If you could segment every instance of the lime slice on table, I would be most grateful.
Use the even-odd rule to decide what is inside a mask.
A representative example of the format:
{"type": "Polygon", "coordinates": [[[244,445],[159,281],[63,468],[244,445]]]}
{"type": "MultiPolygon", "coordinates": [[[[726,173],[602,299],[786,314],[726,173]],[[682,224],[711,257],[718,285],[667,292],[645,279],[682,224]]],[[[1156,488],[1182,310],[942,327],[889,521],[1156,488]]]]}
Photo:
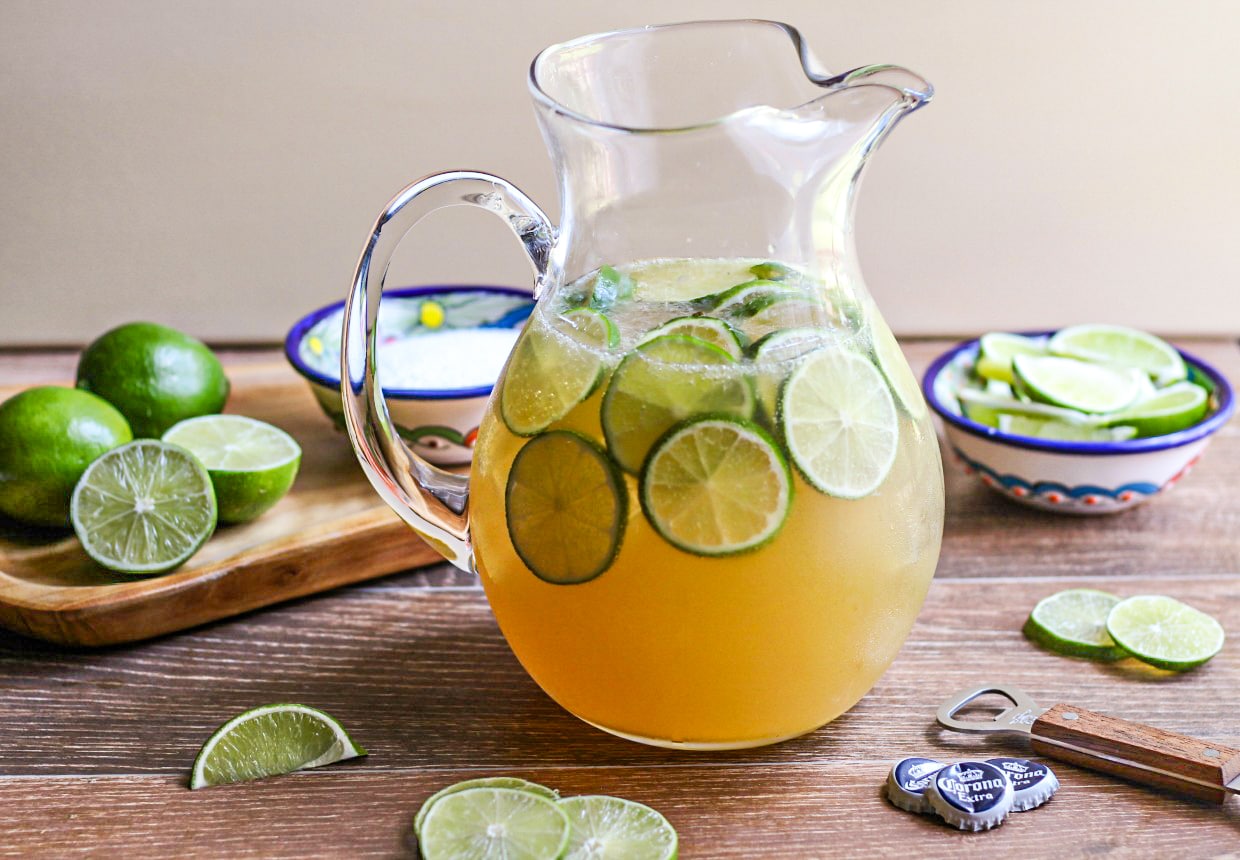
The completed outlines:
{"type": "Polygon", "coordinates": [[[624,358],[615,371],[601,406],[601,422],[608,449],[623,470],[637,474],[654,442],[674,425],[693,415],[721,413],[746,418],[753,414],[755,398],[749,379],[739,373],[737,362],[726,351],[696,338],[679,335],[665,335],[638,346],[624,358]]]}
{"type": "Polygon", "coordinates": [[[795,465],[809,483],[822,492],[842,498],[859,498],[874,492],[888,475],[897,454],[899,427],[894,401],[886,382],[876,367],[866,358],[850,351],[828,347],[809,354],[789,377],[781,393],[780,418],[787,447],[795,465]]]}
{"type": "Polygon", "coordinates": [[[672,319],[648,332],[638,341],[637,346],[665,335],[681,335],[693,337],[722,349],[735,359],[741,358],[744,352],[743,335],[726,321],[710,317],[699,317],[687,316],[672,319]]]}
{"type": "Polygon", "coordinates": [[[1042,600],[1034,607],[1023,629],[1024,634],[1033,641],[1049,650],[1062,654],[1111,661],[1127,657],[1127,652],[1117,646],[1105,627],[1111,609],[1121,602],[1120,598],[1105,592],[1091,589],[1071,589],[1056,593],[1042,600]]]}
{"type": "Polygon", "coordinates": [[[85,552],[104,568],[130,575],[146,575],[167,572],[188,560],[213,533],[217,520],[217,504],[209,475],[195,457],[185,449],[159,441],[140,439],[105,453],[85,470],[72,495],[69,518],[85,552]]]}
{"type": "Polygon", "coordinates": [[[956,393],[965,417],[983,425],[998,428],[1000,416],[1007,414],[1052,420],[1089,427],[1101,425],[1106,420],[1099,416],[1093,416],[1071,409],[1066,409],[1042,403],[1027,401],[974,389],[963,389],[956,393]]]}
{"type": "Polygon", "coordinates": [[[917,421],[925,414],[927,408],[917,381],[893,333],[875,309],[871,309],[869,325],[874,356],[878,367],[890,386],[898,404],[912,417],[917,421]]]}
{"type": "Polygon", "coordinates": [[[533,438],[518,452],[508,477],[505,498],[508,532],[515,552],[536,576],[552,584],[579,584],[595,578],[610,566],[621,546],[627,515],[628,496],[622,475],[604,451],[590,439],[570,431],[551,431],[533,438]]]}
{"type": "Polygon", "coordinates": [[[519,436],[532,436],[545,430],[570,412],[598,388],[606,365],[602,351],[616,345],[620,338],[615,326],[605,315],[591,308],[577,308],[562,314],[572,333],[559,331],[536,315],[513,350],[499,395],[499,412],[509,430],[519,436]]]}
{"type": "Polygon", "coordinates": [[[1003,414],[998,416],[998,428],[1001,432],[1015,435],[1048,440],[1090,442],[1123,441],[1137,436],[1137,428],[1130,426],[1117,426],[1101,427],[1059,420],[1018,415],[1003,414]]]}
{"type": "Polygon", "coordinates": [[[739,553],[759,547],[776,536],[786,519],[791,503],[793,488],[791,471],[770,435],[755,424],[728,416],[711,416],[692,419],[672,429],[656,443],[642,471],[639,490],[642,507],[651,525],[670,543],[686,552],[713,556],[739,553]]]}
{"type": "Polygon", "coordinates": [[[678,839],[676,831],[663,815],[648,806],[616,797],[589,795],[565,798],[558,805],[570,819],[572,830],[565,860],[673,860],[677,857],[678,839]]]}
{"type": "Polygon", "coordinates": [[[416,814],[414,821],[414,832],[420,837],[423,824],[432,807],[445,796],[474,788],[503,788],[529,792],[553,801],[559,798],[558,792],[545,786],[517,777],[500,776],[473,779],[459,782],[438,791],[425,801],[416,814]]]}
{"type": "Polygon", "coordinates": [[[1105,413],[1117,411],[1132,404],[1141,390],[1134,375],[1124,370],[1092,364],[1074,359],[1054,356],[1017,355],[1013,360],[1014,374],[1018,385],[1035,400],[1061,407],[1088,413],[1105,413]]]}
{"type": "Polygon", "coordinates": [[[767,418],[774,422],[778,406],[778,396],[780,387],[792,368],[795,360],[823,346],[831,338],[828,329],[802,327],[771,332],[754,343],[748,351],[755,365],[754,383],[759,402],[767,418]]]}
{"type": "Polygon", "coordinates": [[[1094,324],[1086,324],[1063,329],[1051,338],[1048,345],[1051,353],[1093,362],[1141,369],[1162,386],[1187,379],[1187,367],[1182,357],[1170,344],[1151,334],[1122,326],[1094,324]]]}
{"type": "Polygon", "coordinates": [[[554,860],[563,856],[570,839],[571,825],[567,816],[554,801],[530,792],[498,787],[479,787],[448,794],[433,805],[424,820],[419,835],[419,851],[424,860],[554,860]]]}
{"type": "Polygon", "coordinates": [[[298,704],[271,704],[252,709],[230,720],[217,729],[202,747],[194,763],[190,783],[191,789],[248,781],[316,767],[367,754],[366,750],[354,743],[340,723],[324,711],[298,704]]]}
{"type": "Polygon", "coordinates": [[[1017,355],[1045,355],[1047,350],[1046,341],[1018,335],[1000,332],[991,332],[980,337],[978,356],[974,368],[979,375],[988,380],[994,380],[1011,384],[1013,380],[1012,360],[1017,355]]]}
{"type": "Polygon", "coordinates": [[[1223,628],[1214,618],[1170,597],[1155,595],[1142,595],[1123,600],[1112,609],[1106,620],[1107,631],[1117,644],[1137,659],[1163,669],[1175,671],[1185,671],[1204,664],[1221,650],[1225,638],[1223,628]]]}
{"type": "Polygon", "coordinates": [[[286,494],[294,482],[301,460],[301,448],[291,436],[277,427],[255,419],[237,415],[210,415],[181,421],[164,434],[163,441],[189,450],[207,469],[215,491],[220,522],[237,523],[252,520],[270,508],[286,494]]]}
{"type": "Polygon", "coordinates": [[[1111,423],[1133,426],[1138,436],[1157,436],[1176,432],[1198,423],[1204,416],[1208,408],[1209,397],[1205,389],[1191,382],[1182,382],[1170,386],[1118,413],[1108,416],[1111,423]]]}

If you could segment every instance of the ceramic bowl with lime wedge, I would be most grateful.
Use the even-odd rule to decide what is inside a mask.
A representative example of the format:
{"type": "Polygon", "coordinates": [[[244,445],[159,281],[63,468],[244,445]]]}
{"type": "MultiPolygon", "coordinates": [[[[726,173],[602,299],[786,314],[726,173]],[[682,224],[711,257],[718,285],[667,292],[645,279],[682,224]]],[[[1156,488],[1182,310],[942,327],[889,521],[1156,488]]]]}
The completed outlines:
{"type": "Polygon", "coordinates": [[[964,470],[995,491],[1024,504],[1054,512],[1085,515],[1111,513],[1131,508],[1174,486],[1197,462],[1213,434],[1228,421],[1234,410],[1233,386],[1210,364],[1142,331],[1116,326],[1089,323],[1054,332],[992,333],[957,345],[932,363],[922,382],[927,403],[941,418],[949,448],[964,470]]]}

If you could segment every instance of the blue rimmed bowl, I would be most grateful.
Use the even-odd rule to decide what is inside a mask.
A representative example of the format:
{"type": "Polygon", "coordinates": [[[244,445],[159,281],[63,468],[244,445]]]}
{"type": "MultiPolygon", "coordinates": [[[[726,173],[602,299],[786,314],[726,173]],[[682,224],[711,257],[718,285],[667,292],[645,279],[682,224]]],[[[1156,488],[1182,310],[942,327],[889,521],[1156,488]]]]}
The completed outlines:
{"type": "MultiPolygon", "coordinates": [[[[456,329],[521,329],[533,309],[534,301],[530,290],[490,285],[434,285],[385,290],[379,313],[380,361],[385,346],[402,339],[456,329]]],[[[478,426],[496,379],[487,382],[470,388],[450,387],[400,388],[382,387],[392,421],[407,444],[427,460],[444,466],[470,463],[478,426]]],[[[296,322],[285,339],[285,355],[295,370],[306,379],[319,405],[340,430],[345,429],[340,389],[340,351],[344,306],[343,301],[317,309],[296,322]]],[[[452,357],[444,356],[445,367],[452,357]]]]}
{"type": "MultiPolygon", "coordinates": [[[[1023,504],[1055,512],[1086,515],[1118,512],[1139,504],[1172,487],[1196,465],[1212,434],[1226,423],[1234,412],[1234,391],[1225,377],[1201,359],[1180,351],[1189,368],[1190,378],[1210,390],[1210,404],[1205,418],[1192,427],[1171,434],[1123,441],[1075,442],[1041,439],[1006,433],[965,418],[955,394],[970,375],[978,354],[979,340],[967,340],[933,361],[923,379],[923,392],[930,407],[941,417],[950,449],[967,473],[974,475],[988,487],[1023,504]]],[[[1049,332],[1031,333],[1033,337],[1049,337],[1049,332]]]]}

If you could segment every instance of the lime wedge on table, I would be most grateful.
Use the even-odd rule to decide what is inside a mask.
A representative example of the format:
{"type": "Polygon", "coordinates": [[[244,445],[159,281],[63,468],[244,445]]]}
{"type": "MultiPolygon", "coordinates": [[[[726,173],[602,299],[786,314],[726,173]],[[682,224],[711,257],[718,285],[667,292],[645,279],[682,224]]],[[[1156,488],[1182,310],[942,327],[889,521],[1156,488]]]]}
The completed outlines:
{"type": "Polygon", "coordinates": [[[204,744],[194,763],[190,784],[191,789],[248,781],[316,767],[368,754],[363,748],[353,742],[341,724],[325,712],[300,704],[271,704],[252,709],[226,722],[204,744]]]}
{"type": "Polygon", "coordinates": [[[828,347],[807,355],[789,377],[780,396],[780,421],[792,461],[807,481],[821,492],[847,499],[858,499],[879,489],[895,461],[900,432],[894,400],[883,376],[865,357],[843,349],[828,347]]]}
{"type": "Polygon", "coordinates": [[[295,480],[301,459],[301,449],[291,436],[277,427],[255,419],[237,415],[209,415],[183,421],[175,425],[164,434],[162,441],[188,449],[208,470],[216,495],[220,521],[228,523],[246,522],[257,517],[283,498],[295,480]]]}
{"type": "Polygon", "coordinates": [[[791,473],[774,440],[756,424],[726,416],[693,419],[675,428],[659,440],[643,468],[639,489],[642,506],[650,523],[666,540],[682,550],[699,555],[727,555],[754,549],[775,537],[787,516],[793,492],[791,473]]]}
{"type": "Polygon", "coordinates": [[[448,794],[433,805],[424,820],[419,835],[419,851],[424,860],[554,860],[563,856],[570,839],[571,825],[567,816],[554,801],[530,792],[499,787],[479,787],[448,794]]]}
{"type": "Polygon", "coordinates": [[[573,827],[565,860],[672,860],[677,857],[678,839],[676,831],[663,815],[648,806],[616,797],[594,795],[570,797],[559,801],[559,808],[566,813],[573,827]]]}
{"type": "Polygon", "coordinates": [[[1104,419],[1077,411],[1002,395],[974,389],[964,389],[956,393],[964,415],[971,420],[998,429],[1000,417],[1005,414],[1018,415],[1090,426],[1099,426],[1104,419]]]}
{"type": "Polygon", "coordinates": [[[217,505],[210,478],[201,464],[185,449],[156,440],[138,440],[107,452],[89,466],[75,488],[70,504],[70,520],[86,554],[105,568],[132,576],[167,572],[187,561],[213,533],[217,520],[217,505]]]}
{"type": "Polygon", "coordinates": [[[1024,627],[1024,633],[1028,638],[1051,651],[1068,655],[1111,661],[1127,656],[1127,652],[1117,646],[1106,629],[1107,616],[1113,608],[1122,601],[1115,595],[1092,589],[1071,589],[1056,593],[1040,601],[1033,609],[1024,627]]]}
{"type": "Polygon", "coordinates": [[[743,351],[742,334],[725,321],[710,317],[696,317],[688,316],[675,318],[649,331],[638,342],[638,346],[665,335],[681,335],[693,337],[722,349],[735,359],[741,358],[743,351]]]}
{"type": "Polygon", "coordinates": [[[1209,398],[1204,388],[1190,382],[1181,382],[1168,387],[1124,410],[1108,417],[1113,424],[1132,425],[1139,436],[1157,436],[1176,432],[1198,423],[1207,412],[1209,398]]]}
{"type": "Polygon", "coordinates": [[[751,346],[750,353],[755,365],[754,383],[759,402],[766,416],[773,422],[776,418],[779,390],[784,380],[793,368],[795,360],[823,346],[829,339],[829,332],[824,329],[805,327],[780,330],[769,333],[751,346]]]}
{"type": "Polygon", "coordinates": [[[665,335],[636,347],[617,367],[602,403],[601,422],[608,449],[623,470],[636,474],[656,440],[680,421],[697,414],[719,413],[748,418],[753,412],[755,397],[749,380],[740,374],[735,359],[724,350],[696,338],[679,335],[665,335]]]}
{"type": "Polygon", "coordinates": [[[998,415],[998,428],[1001,432],[1015,435],[1049,440],[1090,442],[1123,441],[1137,436],[1136,428],[1129,426],[1100,427],[1055,419],[1040,418],[1021,415],[998,415]]]}
{"type": "Polygon", "coordinates": [[[508,532],[515,552],[536,576],[552,584],[578,584],[595,578],[610,566],[620,548],[626,523],[628,496],[622,475],[603,450],[586,437],[569,431],[552,431],[533,438],[518,452],[508,477],[505,499],[508,532]]]}
{"type": "Polygon", "coordinates": [[[1035,400],[1061,407],[1088,413],[1109,413],[1128,407],[1135,401],[1141,389],[1134,374],[1123,370],[1055,356],[1018,355],[1012,360],[1016,382],[1035,400]]]}
{"type": "Polygon", "coordinates": [[[587,308],[578,308],[563,315],[573,333],[559,331],[536,315],[518,342],[509,361],[500,393],[500,414],[509,430],[520,437],[535,435],[562,418],[594,392],[603,378],[606,363],[601,351],[618,343],[618,334],[612,321],[598,311],[587,308]]]}
{"type": "Polygon", "coordinates": [[[1045,341],[1018,335],[999,332],[991,332],[980,337],[978,355],[975,367],[976,372],[985,379],[1003,382],[1011,384],[1013,380],[1012,360],[1017,355],[1044,355],[1048,351],[1045,341]]]}
{"type": "Polygon", "coordinates": [[[877,365],[890,386],[897,402],[913,419],[919,419],[926,413],[926,406],[917,381],[894,335],[883,319],[877,313],[876,309],[871,309],[870,324],[871,343],[877,365]]]}
{"type": "Polygon", "coordinates": [[[1220,651],[1224,642],[1224,630],[1214,618],[1170,597],[1154,595],[1146,595],[1127,598],[1112,609],[1106,620],[1107,631],[1116,643],[1139,660],[1167,670],[1182,671],[1194,668],[1208,661],[1220,651]]]}
{"type": "Polygon", "coordinates": [[[1134,368],[1144,371],[1162,386],[1187,379],[1187,368],[1181,356],[1172,346],[1156,336],[1142,331],[1116,325],[1086,324],[1063,329],[1050,338],[1049,348],[1052,353],[1098,363],[1134,368]]]}
{"type": "Polygon", "coordinates": [[[445,796],[474,788],[503,788],[529,792],[553,801],[558,800],[559,794],[552,789],[518,777],[501,776],[472,779],[456,783],[437,792],[425,801],[415,816],[414,825],[415,834],[420,836],[425,819],[434,805],[445,796]]]}

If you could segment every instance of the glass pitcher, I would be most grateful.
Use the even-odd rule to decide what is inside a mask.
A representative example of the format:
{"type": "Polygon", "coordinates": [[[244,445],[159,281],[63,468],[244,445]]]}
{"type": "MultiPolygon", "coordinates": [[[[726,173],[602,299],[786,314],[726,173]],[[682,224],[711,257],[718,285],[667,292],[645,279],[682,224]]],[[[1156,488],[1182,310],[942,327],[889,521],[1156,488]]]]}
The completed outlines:
{"type": "Polygon", "coordinates": [[[400,192],[380,215],[362,254],[346,308],[342,373],[347,425],[358,459],[382,498],[455,564],[478,573],[506,641],[534,680],[566,710],[600,729],[643,743],[690,749],[742,748],[781,741],[819,728],[858,702],[891,663],[916,618],[938,560],[944,500],[939,449],[916,381],[862,283],[853,240],[853,205],[866,159],[901,118],[930,101],[933,87],[906,69],[878,64],[831,77],[816,64],[795,28],[769,21],[719,21],[640,28],[587,37],[548,48],[533,61],[528,84],[559,181],[562,215],[558,226],[512,184],[486,173],[459,171],[428,176],[400,192]],[[395,433],[375,375],[376,321],[385,272],[398,242],[415,223],[438,207],[465,204],[486,208],[506,220],[534,263],[537,304],[494,390],[477,440],[471,477],[449,474],[417,458],[395,433]]]}

